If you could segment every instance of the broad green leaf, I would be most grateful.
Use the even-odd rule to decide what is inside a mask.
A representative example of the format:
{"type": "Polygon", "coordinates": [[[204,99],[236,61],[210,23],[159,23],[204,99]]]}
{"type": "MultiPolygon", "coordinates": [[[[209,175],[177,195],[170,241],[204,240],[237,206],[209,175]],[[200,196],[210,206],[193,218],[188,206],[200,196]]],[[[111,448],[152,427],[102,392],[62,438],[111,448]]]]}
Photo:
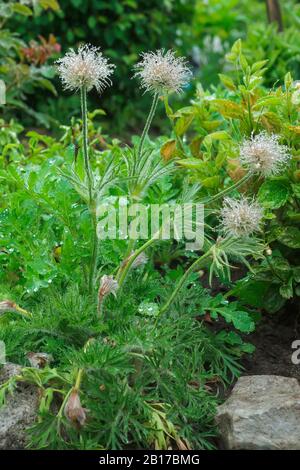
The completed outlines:
{"type": "Polygon", "coordinates": [[[224,99],[216,99],[212,101],[212,103],[217,109],[217,110],[220,114],[226,118],[240,118],[244,115],[244,111],[241,105],[232,101],[224,99]]]}
{"type": "Polygon", "coordinates": [[[183,116],[177,120],[175,127],[175,131],[178,136],[182,136],[187,130],[191,124],[194,118],[194,114],[189,114],[191,115],[183,116]]]}
{"type": "Polygon", "coordinates": [[[253,72],[256,72],[263,68],[268,62],[269,61],[268,59],[266,60],[259,61],[253,64],[251,68],[252,73],[253,72]]]}
{"type": "Polygon", "coordinates": [[[216,175],[218,176],[213,176],[206,178],[202,180],[201,179],[201,183],[204,187],[211,188],[215,188],[219,186],[220,182],[220,176],[216,175]]]}
{"type": "Polygon", "coordinates": [[[219,74],[219,77],[222,83],[230,90],[235,91],[236,89],[236,87],[232,79],[228,76],[223,74],[219,74]]]}
{"type": "Polygon", "coordinates": [[[242,43],[241,39],[239,39],[235,41],[231,49],[231,52],[238,55],[241,54],[242,48],[242,43]]]}
{"type": "Polygon", "coordinates": [[[258,99],[253,107],[253,109],[259,109],[261,108],[275,105],[275,106],[280,104],[282,102],[282,98],[275,96],[271,96],[269,95],[258,99]]]}
{"type": "Polygon", "coordinates": [[[277,236],[278,240],[283,244],[291,248],[297,249],[300,248],[300,231],[297,227],[291,226],[281,227],[280,229],[277,236]]]}
{"type": "Polygon", "coordinates": [[[272,313],[274,313],[278,311],[284,305],[285,301],[285,300],[280,294],[278,287],[278,285],[272,284],[269,288],[265,294],[263,301],[263,306],[267,312],[272,313]]]}
{"type": "Polygon", "coordinates": [[[287,201],[290,195],[290,186],[288,180],[278,179],[271,179],[265,181],[260,188],[258,192],[258,199],[261,204],[265,207],[271,209],[276,209],[284,205],[287,201]]]}
{"type": "Polygon", "coordinates": [[[290,280],[285,284],[281,285],[279,291],[282,297],[286,299],[289,299],[293,297],[293,291],[292,278],[290,278],[290,280]]]}
{"type": "Polygon", "coordinates": [[[14,12],[20,14],[24,16],[31,16],[32,14],[32,10],[27,6],[23,4],[18,3],[14,3],[13,5],[12,3],[12,8],[14,12]]]}
{"type": "Polygon", "coordinates": [[[177,163],[182,166],[186,168],[193,169],[199,169],[203,167],[204,162],[198,159],[194,158],[195,159],[189,158],[191,159],[185,159],[177,160],[176,164],[177,163]]]}
{"type": "Polygon", "coordinates": [[[239,281],[233,289],[233,295],[237,296],[242,302],[249,305],[260,309],[263,305],[263,299],[265,294],[269,287],[270,283],[265,281],[252,280],[246,278],[246,279],[239,281]]]}
{"type": "Polygon", "coordinates": [[[39,0],[39,4],[45,9],[49,8],[53,10],[54,11],[58,11],[60,8],[59,4],[57,0],[39,0]]]}
{"type": "Polygon", "coordinates": [[[224,310],[221,314],[228,323],[232,322],[235,328],[241,331],[241,332],[248,333],[254,330],[255,328],[255,324],[250,316],[247,312],[243,311],[237,311],[233,310],[232,312],[224,310]]]}
{"type": "Polygon", "coordinates": [[[50,91],[53,95],[57,96],[57,92],[53,84],[48,79],[44,78],[36,80],[36,83],[43,88],[44,88],[50,91]]]}
{"type": "Polygon", "coordinates": [[[211,145],[213,141],[222,140],[226,140],[230,139],[230,138],[229,134],[225,131],[217,131],[207,135],[203,140],[203,145],[207,146],[211,146],[211,145]]]}

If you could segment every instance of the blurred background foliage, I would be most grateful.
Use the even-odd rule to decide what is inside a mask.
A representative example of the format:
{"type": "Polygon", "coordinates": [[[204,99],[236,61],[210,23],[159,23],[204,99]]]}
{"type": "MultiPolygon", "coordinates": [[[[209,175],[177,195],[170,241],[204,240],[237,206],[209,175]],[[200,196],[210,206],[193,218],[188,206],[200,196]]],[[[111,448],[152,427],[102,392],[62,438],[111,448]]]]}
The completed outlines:
{"type": "MultiPolygon", "coordinates": [[[[226,72],[225,56],[236,39],[241,38],[245,55],[249,61],[269,59],[269,68],[264,80],[267,87],[277,80],[282,81],[288,67],[295,78],[299,78],[300,36],[300,3],[295,0],[280,1],[283,30],[279,32],[277,23],[268,24],[266,1],[262,0],[151,0],[29,0],[0,2],[0,78],[9,84],[6,113],[10,114],[10,107],[18,108],[23,124],[39,127],[58,128],[58,122],[68,122],[77,106],[77,97],[62,92],[57,78],[51,66],[60,53],[64,53],[70,47],[75,47],[82,41],[101,46],[103,51],[117,66],[114,78],[114,86],[100,97],[95,94],[90,97],[93,108],[103,108],[108,115],[106,119],[101,118],[114,134],[131,132],[139,127],[139,123],[148,109],[149,97],[143,96],[136,81],[132,79],[132,65],[136,63],[141,52],[161,48],[173,48],[187,57],[194,69],[195,81],[177,106],[187,104],[192,95],[196,83],[200,81],[204,88],[218,84],[218,73],[226,72]],[[43,88],[48,91],[39,92],[37,88],[43,88]]],[[[161,133],[163,124],[158,115],[156,125],[161,133]]]]}

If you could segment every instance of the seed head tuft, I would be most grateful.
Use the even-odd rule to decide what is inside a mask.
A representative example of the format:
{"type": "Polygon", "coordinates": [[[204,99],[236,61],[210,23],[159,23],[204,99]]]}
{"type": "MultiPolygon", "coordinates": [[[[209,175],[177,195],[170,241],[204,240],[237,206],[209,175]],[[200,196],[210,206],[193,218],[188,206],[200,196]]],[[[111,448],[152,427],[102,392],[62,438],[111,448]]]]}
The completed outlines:
{"type": "Polygon", "coordinates": [[[77,52],[71,49],[60,59],[56,61],[57,69],[64,87],[66,89],[77,91],[84,87],[89,91],[95,87],[100,94],[107,86],[111,85],[110,75],[113,73],[115,66],[108,63],[108,59],[104,57],[99,48],[97,47],[86,44],[79,47],[77,52]]]}
{"type": "Polygon", "coordinates": [[[176,57],[174,51],[170,50],[166,51],[162,49],[155,52],[141,53],[142,60],[136,64],[134,68],[136,71],[133,77],[138,77],[141,81],[141,87],[150,92],[162,94],[175,92],[176,93],[180,93],[191,77],[192,73],[188,66],[184,57],[176,57]]]}
{"type": "Polygon", "coordinates": [[[251,234],[260,230],[260,225],[263,215],[263,209],[256,201],[252,201],[244,197],[238,200],[237,199],[225,198],[223,207],[221,210],[221,225],[225,233],[232,236],[239,237],[245,237],[251,235],[251,234]]]}
{"type": "Polygon", "coordinates": [[[247,165],[252,172],[261,174],[264,176],[268,176],[278,174],[283,168],[290,158],[290,155],[287,146],[279,144],[279,136],[273,134],[269,135],[265,132],[261,132],[259,135],[253,136],[249,140],[245,140],[240,147],[240,162],[247,165]]]}

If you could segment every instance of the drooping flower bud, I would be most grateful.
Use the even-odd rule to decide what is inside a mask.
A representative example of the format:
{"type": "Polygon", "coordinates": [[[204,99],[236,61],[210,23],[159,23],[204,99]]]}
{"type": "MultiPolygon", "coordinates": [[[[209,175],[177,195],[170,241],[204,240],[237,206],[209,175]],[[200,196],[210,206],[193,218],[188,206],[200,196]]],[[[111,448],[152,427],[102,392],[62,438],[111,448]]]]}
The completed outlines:
{"type": "Polygon", "coordinates": [[[17,307],[16,303],[13,302],[9,300],[4,300],[0,302],[0,314],[2,314],[11,311],[16,311],[16,307],[17,307]]]}
{"type": "Polygon", "coordinates": [[[15,312],[20,314],[26,317],[31,317],[32,315],[31,313],[25,310],[20,307],[14,302],[10,300],[2,300],[4,301],[0,301],[0,315],[1,315],[8,312],[15,312]]]}
{"type": "Polygon", "coordinates": [[[73,389],[68,399],[64,409],[64,413],[67,419],[76,427],[81,427],[85,424],[86,420],[86,410],[82,407],[78,391],[74,389],[73,389]]]}
{"type": "Polygon", "coordinates": [[[100,285],[98,293],[99,299],[100,300],[101,300],[105,297],[110,294],[112,294],[115,296],[119,286],[117,281],[116,281],[112,275],[103,275],[100,280],[100,285]]]}

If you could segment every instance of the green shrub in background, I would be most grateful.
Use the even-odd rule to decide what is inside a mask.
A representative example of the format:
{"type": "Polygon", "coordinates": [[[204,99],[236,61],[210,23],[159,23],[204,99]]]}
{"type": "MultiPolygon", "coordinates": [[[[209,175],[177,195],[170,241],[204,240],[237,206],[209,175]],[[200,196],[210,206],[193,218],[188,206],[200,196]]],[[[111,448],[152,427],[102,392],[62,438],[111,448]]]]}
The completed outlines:
{"type": "MultiPolygon", "coordinates": [[[[16,113],[22,112],[24,116],[32,118],[34,123],[44,127],[50,124],[47,111],[43,114],[36,111],[36,107],[34,103],[33,96],[37,95],[37,90],[42,90],[43,93],[48,93],[52,98],[56,96],[56,90],[52,82],[55,72],[47,60],[60,51],[60,47],[53,35],[49,35],[49,40],[42,37],[35,37],[36,41],[32,41],[32,36],[28,38],[28,43],[24,36],[14,32],[11,26],[12,22],[19,21],[22,17],[27,23],[29,18],[33,16],[34,12],[30,7],[24,4],[24,2],[9,1],[0,3],[0,79],[1,93],[0,102],[5,117],[16,116],[16,113]]],[[[45,12],[45,9],[58,8],[58,6],[54,0],[40,0],[39,5],[40,12],[45,12]]]]}
{"type": "MultiPolygon", "coordinates": [[[[247,276],[236,284],[231,292],[246,304],[274,314],[287,303],[290,308],[297,308],[298,297],[300,293],[300,259],[298,254],[300,246],[299,190],[300,186],[299,155],[300,142],[299,111],[299,85],[286,70],[280,80],[268,89],[264,84],[270,75],[268,60],[256,61],[247,59],[241,41],[237,40],[226,57],[227,65],[227,73],[218,75],[223,86],[215,87],[214,92],[206,91],[199,85],[196,96],[189,107],[185,107],[170,115],[174,122],[175,133],[163,145],[160,152],[165,159],[173,159],[181,166],[186,169],[193,182],[201,184],[202,198],[211,197],[221,189],[226,191],[229,186],[244,176],[245,170],[238,160],[241,142],[263,132],[276,135],[281,142],[289,147],[292,158],[290,163],[282,168],[281,173],[265,176],[261,175],[250,183],[242,186],[242,193],[256,197],[264,208],[266,220],[263,237],[268,248],[264,261],[253,264],[247,276]],[[178,148],[175,137],[184,141],[186,145],[183,149],[178,148]]],[[[228,279],[223,278],[222,282],[228,283],[228,279]]]]}
{"type": "MultiPolygon", "coordinates": [[[[136,80],[132,80],[132,65],[137,61],[139,54],[143,51],[154,50],[158,48],[174,48],[186,54],[188,50],[189,39],[192,35],[191,25],[194,12],[195,0],[125,0],[59,0],[60,7],[58,11],[49,10],[41,15],[34,16],[31,20],[29,29],[27,20],[18,20],[17,24],[11,23],[12,28],[17,31],[27,41],[42,34],[45,38],[50,34],[54,34],[61,46],[63,52],[81,42],[87,42],[101,47],[104,54],[108,56],[117,67],[114,79],[114,93],[108,92],[103,99],[93,95],[93,100],[98,101],[98,107],[104,107],[113,121],[114,128],[134,126],[145,111],[144,100],[139,92],[136,80]],[[140,101],[137,108],[133,103],[134,99],[140,101]]],[[[50,97],[46,100],[38,96],[36,104],[40,110],[64,121],[70,119],[76,106],[75,100],[63,97],[54,100],[50,97]]]]}
{"type": "MultiPolygon", "coordinates": [[[[38,41],[40,34],[47,39],[52,33],[61,46],[63,52],[83,41],[101,46],[103,51],[117,66],[114,82],[114,94],[110,91],[103,97],[91,96],[94,101],[108,113],[109,125],[117,133],[131,130],[138,126],[145,113],[146,107],[145,99],[139,94],[136,80],[132,80],[132,65],[136,62],[140,52],[160,48],[171,48],[188,57],[194,65],[195,78],[205,87],[217,84],[217,74],[225,72],[228,65],[223,59],[237,38],[244,39],[244,53],[249,61],[269,59],[269,67],[264,79],[267,86],[273,85],[276,80],[282,80],[287,66],[297,80],[299,73],[299,54],[300,34],[298,30],[300,19],[300,5],[294,0],[288,0],[281,3],[284,31],[278,33],[276,24],[267,26],[268,21],[265,2],[261,0],[251,2],[234,0],[155,0],[151,2],[144,0],[92,0],[87,2],[82,0],[40,0],[34,3],[29,0],[25,5],[12,2],[17,9],[14,16],[10,15],[5,24],[6,32],[14,43],[11,49],[20,58],[20,48],[32,41],[38,41]],[[29,6],[34,13],[30,15],[29,6]]],[[[30,108],[39,114],[31,114],[32,118],[23,115],[25,126],[33,124],[41,127],[58,124],[57,120],[66,121],[71,118],[76,107],[76,98],[68,96],[54,96],[55,74],[48,66],[54,61],[50,58],[41,68],[30,67],[31,76],[34,80],[34,88],[31,82],[26,84],[30,97],[30,108]],[[46,97],[36,92],[36,84],[48,87],[48,93],[46,97]]],[[[8,44],[0,51],[1,65],[6,62],[8,44]]],[[[21,87],[19,104],[25,100],[28,91],[21,87]]],[[[27,63],[21,60],[21,70],[29,70],[27,63]]],[[[6,41],[2,24],[0,32],[2,43],[6,41]]],[[[157,119],[156,124],[160,132],[164,121],[157,119]]],[[[28,100],[23,106],[23,113],[28,111],[28,100]]],[[[185,102],[189,99],[186,93],[185,102]]]]}
{"type": "Polygon", "coordinates": [[[283,31],[279,32],[276,23],[268,25],[266,2],[262,0],[248,2],[243,0],[211,0],[207,2],[200,0],[196,4],[193,26],[194,49],[195,61],[199,64],[198,77],[204,87],[218,83],[217,74],[228,69],[228,64],[224,59],[225,55],[230,49],[234,42],[240,37],[244,42],[244,54],[250,62],[268,59],[269,65],[264,78],[264,84],[271,87],[277,80],[282,81],[287,69],[297,78],[300,72],[299,64],[300,42],[299,24],[300,20],[300,4],[295,0],[289,0],[279,1],[283,23],[283,31]]]}

